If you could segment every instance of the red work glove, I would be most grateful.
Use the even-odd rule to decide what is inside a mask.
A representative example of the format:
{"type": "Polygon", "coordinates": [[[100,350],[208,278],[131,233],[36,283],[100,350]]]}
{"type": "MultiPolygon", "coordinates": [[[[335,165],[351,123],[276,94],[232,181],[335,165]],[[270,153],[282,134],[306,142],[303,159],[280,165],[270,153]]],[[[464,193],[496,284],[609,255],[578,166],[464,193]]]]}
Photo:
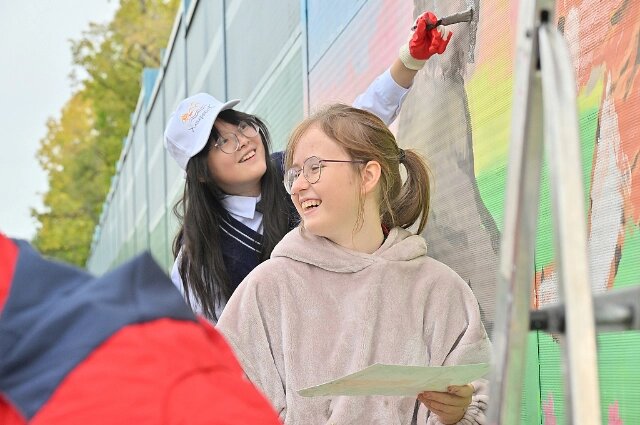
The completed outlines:
{"type": "Polygon", "coordinates": [[[441,26],[436,28],[437,18],[432,12],[425,12],[417,19],[414,32],[408,42],[401,47],[399,52],[399,56],[401,60],[407,68],[415,70],[421,69],[426,61],[434,54],[442,54],[445,50],[450,39],[453,33],[449,31],[445,40],[444,35],[448,32],[441,26]],[[431,24],[433,28],[427,30],[427,24],[431,24]]]}

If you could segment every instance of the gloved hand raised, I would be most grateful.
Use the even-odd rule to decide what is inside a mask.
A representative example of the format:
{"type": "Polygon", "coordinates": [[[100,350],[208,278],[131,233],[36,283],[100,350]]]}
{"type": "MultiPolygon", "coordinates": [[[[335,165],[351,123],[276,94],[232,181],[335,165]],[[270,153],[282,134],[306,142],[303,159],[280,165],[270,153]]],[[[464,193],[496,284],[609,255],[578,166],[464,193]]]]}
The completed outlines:
{"type": "Polygon", "coordinates": [[[414,70],[420,70],[431,56],[435,54],[442,54],[445,50],[453,34],[442,26],[436,27],[437,21],[437,17],[431,12],[425,12],[417,18],[415,28],[408,42],[401,46],[399,53],[399,58],[407,68],[414,70]]]}

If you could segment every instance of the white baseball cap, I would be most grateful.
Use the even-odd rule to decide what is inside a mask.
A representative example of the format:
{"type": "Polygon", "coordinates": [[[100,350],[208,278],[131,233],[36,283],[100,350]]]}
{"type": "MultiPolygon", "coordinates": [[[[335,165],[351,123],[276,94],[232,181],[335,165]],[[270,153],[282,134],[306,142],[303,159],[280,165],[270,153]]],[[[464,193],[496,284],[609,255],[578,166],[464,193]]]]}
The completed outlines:
{"type": "Polygon", "coordinates": [[[210,135],[214,122],[221,111],[231,109],[241,101],[233,100],[224,103],[206,93],[199,93],[182,100],[176,110],[169,119],[164,134],[164,145],[168,152],[184,171],[189,160],[204,148],[210,135]]]}

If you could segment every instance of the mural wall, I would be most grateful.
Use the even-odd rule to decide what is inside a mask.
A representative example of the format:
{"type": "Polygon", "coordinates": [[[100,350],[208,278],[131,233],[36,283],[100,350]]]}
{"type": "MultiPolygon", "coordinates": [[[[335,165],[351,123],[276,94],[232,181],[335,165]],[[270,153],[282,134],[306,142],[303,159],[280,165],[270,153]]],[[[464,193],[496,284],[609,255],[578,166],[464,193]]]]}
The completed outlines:
{"type": "MultiPolygon", "coordinates": [[[[431,255],[449,265],[468,281],[479,301],[488,332],[493,329],[495,289],[503,214],[514,73],[513,57],[519,2],[499,0],[456,0],[400,2],[379,0],[363,3],[355,15],[339,13],[348,24],[325,52],[316,27],[322,26],[321,14],[309,13],[309,58],[320,57],[317,63],[310,59],[309,96],[311,108],[334,100],[351,101],[388,64],[399,44],[405,39],[412,19],[424,10],[434,10],[439,17],[474,7],[476,22],[451,26],[454,35],[445,55],[433,57],[419,74],[394,127],[401,145],[419,149],[425,154],[435,177],[431,214],[425,234],[431,255]]],[[[595,293],[640,282],[640,241],[639,228],[640,172],[637,167],[640,139],[640,2],[629,0],[566,0],[557,2],[557,25],[567,39],[576,71],[585,194],[584,208],[588,218],[589,246],[593,289],[595,293]]],[[[603,335],[598,338],[602,405],[602,416],[608,424],[640,423],[640,390],[634,383],[639,382],[640,335],[636,332],[603,335]]],[[[522,421],[529,423],[563,423],[565,412],[560,348],[557,340],[543,333],[531,333],[522,421]]],[[[535,259],[535,307],[557,301],[548,174],[544,168],[535,259]]],[[[327,37],[336,32],[325,27],[327,37]]]]}

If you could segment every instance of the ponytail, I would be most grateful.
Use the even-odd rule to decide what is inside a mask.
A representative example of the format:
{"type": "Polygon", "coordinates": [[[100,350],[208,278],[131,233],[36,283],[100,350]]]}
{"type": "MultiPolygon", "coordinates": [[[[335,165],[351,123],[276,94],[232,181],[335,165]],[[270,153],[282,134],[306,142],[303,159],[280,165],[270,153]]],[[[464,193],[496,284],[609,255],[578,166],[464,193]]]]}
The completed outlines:
{"type": "Polygon", "coordinates": [[[419,153],[412,149],[406,150],[402,150],[400,155],[401,159],[400,163],[404,164],[407,174],[407,178],[396,197],[390,201],[387,214],[383,215],[382,220],[383,224],[390,228],[398,226],[404,228],[412,226],[419,219],[417,233],[422,233],[426,224],[428,216],[430,203],[430,172],[423,158],[419,153]]]}

